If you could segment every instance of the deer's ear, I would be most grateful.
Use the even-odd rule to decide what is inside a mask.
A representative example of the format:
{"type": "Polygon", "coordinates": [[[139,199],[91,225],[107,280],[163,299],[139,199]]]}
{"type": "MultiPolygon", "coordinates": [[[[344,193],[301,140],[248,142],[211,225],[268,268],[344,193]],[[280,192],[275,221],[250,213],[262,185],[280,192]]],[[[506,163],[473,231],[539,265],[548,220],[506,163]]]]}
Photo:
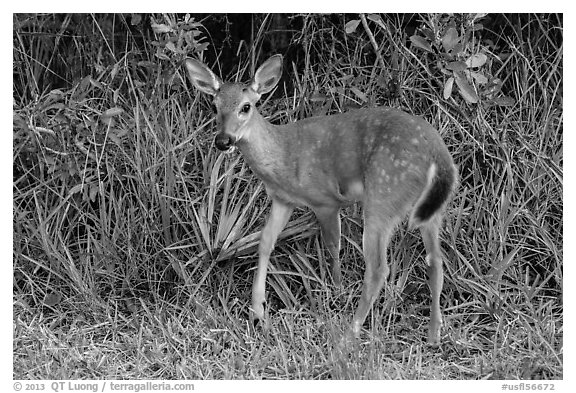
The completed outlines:
{"type": "Polygon", "coordinates": [[[250,86],[255,92],[261,95],[270,92],[277,84],[281,77],[283,60],[282,55],[277,54],[271,57],[257,69],[250,86]]]}
{"type": "Polygon", "coordinates": [[[222,82],[219,77],[214,74],[208,67],[198,60],[192,59],[186,59],[185,64],[188,74],[188,75],[193,85],[199,90],[205,93],[213,96],[216,95],[222,84],[222,82]]]}

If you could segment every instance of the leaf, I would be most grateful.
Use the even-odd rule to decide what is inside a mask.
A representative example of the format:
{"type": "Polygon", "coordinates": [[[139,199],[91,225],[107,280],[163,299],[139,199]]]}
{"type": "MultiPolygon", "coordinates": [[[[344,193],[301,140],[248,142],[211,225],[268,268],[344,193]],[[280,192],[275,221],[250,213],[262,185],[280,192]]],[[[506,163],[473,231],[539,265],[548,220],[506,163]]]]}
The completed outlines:
{"type": "Polygon", "coordinates": [[[196,46],[196,52],[199,53],[203,52],[209,45],[209,43],[207,42],[203,43],[201,43],[196,46]]]}
{"type": "Polygon", "coordinates": [[[468,82],[465,77],[461,76],[459,73],[455,73],[456,78],[455,79],[457,85],[460,93],[465,100],[469,103],[477,103],[479,99],[474,89],[468,82]]]}
{"type": "Polygon", "coordinates": [[[452,50],[452,53],[455,54],[461,54],[464,50],[464,44],[460,42],[458,42],[454,47],[452,50]]]}
{"type": "Polygon", "coordinates": [[[153,69],[156,65],[157,64],[151,61],[140,61],[135,64],[139,67],[147,68],[149,69],[153,69]]]}
{"type": "Polygon", "coordinates": [[[484,29],[484,27],[482,23],[477,23],[473,25],[471,30],[474,31],[479,31],[484,29]]]}
{"type": "Polygon", "coordinates": [[[123,113],[124,111],[122,108],[118,107],[114,107],[105,111],[101,116],[103,118],[108,118],[112,117],[117,116],[123,113]]]}
{"type": "Polygon", "coordinates": [[[468,68],[480,67],[485,64],[487,60],[487,56],[485,54],[481,53],[477,53],[469,57],[466,61],[468,68]]]}
{"type": "Polygon", "coordinates": [[[430,44],[426,39],[422,37],[417,35],[410,36],[410,40],[414,46],[429,52],[432,52],[432,48],[430,44]]]}
{"type": "Polygon", "coordinates": [[[422,28],[421,31],[424,35],[429,41],[433,41],[435,40],[435,36],[433,31],[429,28],[422,28]]]}
{"type": "Polygon", "coordinates": [[[108,135],[108,138],[112,141],[118,146],[122,146],[122,142],[121,138],[129,132],[126,130],[121,130],[117,128],[111,128],[108,135]]]}
{"type": "Polygon", "coordinates": [[[502,88],[502,80],[498,78],[496,78],[492,80],[485,86],[483,93],[485,95],[492,95],[498,93],[502,88]]]}
{"type": "Polygon", "coordinates": [[[377,14],[369,14],[368,16],[367,14],[367,19],[368,19],[374,22],[378,23],[382,21],[380,16],[377,14]]]}
{"type": "Polygon", "coordinates": [[[454,80],[454,77],[450,77],[447,81],[444,87],[443,95],[444,99],[449,99],[452,93],[454,80]]]}
{"type": "Polygon", "coordinates": [[[386,27],[380,15],[376,14],[369,14],[368,16],[367,14],[367,19],[368,19],[378,24],[381,28],[386,29],[386,27]]]}
{"type": "Polygon", "coordinates": [[[311,95],[310,100],[312,102],[322,102],[322,103],[326,101],[328,97],[325,95],[318,92],[316,92],[311,95]]]}
{"type": "Polygon", "coordinates": [[[506,96],[501,96],[503,97],[498,97],[491,100],[491,102],[497,105],[502,106],[513,106],[516,102],[513,98],[506,96]]]}
{"type": "Polygon", "coordinates": [[[363,102],[367,102],[368,101],[367,96],[363,93],[357,88],[355,87],[351,87],[351,91],[363,102]]]}
{"type": "Polygon", "coordinates": [[[442,38],[442,44],[446,52],[450,51],[454,48],[457,43],[459,39],[458,34],[455,28],[451,27],[450,27],[442,38]]]}
{"type": "Polygon", "coordinates": [[[167,33],[172,32],[172,28],[169,26],[164,24],[160,24],[152,23],[151,26],[154,32],[158,34],[159,33],[167,33]]]}
{"type": "Polygon", "coordinates": [[[134,26],[141,24],[142,18],[141,14],[132,13],[131,16],[131,25],[134,26]]]}
{"type": "Polygon", "coordinates": [[[92,202],[95,202],[97,194],[99,190],[99,189],[98,185],[94,184],[93,184],[89,186],[89,197],[92,202]]]}
{"type": "Polygon", "coordinates": [[[170,41],[168,41],[165,46],[168,50],[174,53],[179,53],[182,51],[178,51],[176,48],[174,43],[170,41]]]}
{"type": "Polygon", "coordinates": [[[461,61],[455,61],[453,62],[447,63],[445,68],[449,70],[456,71],[463,71],[467,69],[467,64],[461,61]]]}
{"type": "Polygon", "coordinates": [[[47,295],[44,298],[44,305],[49,307],[53,307],[57,305],[61,301],[62,297],[60,294],[56,293],[45,294],[47,295]]]}
{"type": "Polygon", "coordinates": [[[72,195],[82,191],[83,187],[83,184],[81,183],[79,184],[77,184],[70,189],[68,193],[68,197],[72,196],[72,195]]]}
{"type": "Polygon", "coordinates": [[[189,32],[194,38],[199,36],[203,33],[199,30],[195,29],[189,32]]]}
{"type": "Polygon", "coordinates": [[[345,26],[345,32],[348,34],[354,33],[358,26],[360,22],[360,20],[352,20],[348,22],[347,22],[345,26]]]}
{"type": "Polygon", "coordinates": [[[90,78],[89,81],[92,86],[101,90],[105,89],[101,82],[97,81],[99,80],[95,80],[92,78],[90,78]]]}
{"type": "Polygon", "coordinates": [[[471,77],[479,84],[483,85],[489,82],[487,78],[484,74],[477,72],[470,72],[471,77]]]}

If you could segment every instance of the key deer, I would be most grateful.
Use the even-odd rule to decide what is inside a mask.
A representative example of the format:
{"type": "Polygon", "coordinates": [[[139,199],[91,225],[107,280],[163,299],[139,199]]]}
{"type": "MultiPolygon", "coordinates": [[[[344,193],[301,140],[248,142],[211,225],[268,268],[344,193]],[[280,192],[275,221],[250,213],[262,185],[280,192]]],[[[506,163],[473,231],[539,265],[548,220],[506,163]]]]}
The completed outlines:
{"type": "Polygon", "coordinates": [[[434,345],[439,344],[442,319],[440,299],[443,283],[443,271],[439,235],[443,212],[456,185],[457,175],[453,160],[438,132],[426,121],[398,110],[383,107],[357,110],[339,114],[309,118],[283,125],[270,124],[257,110],[256,104],[263,94],[269,93],[277,84],[282,74],[282,55],[274,55],[260,66],[248,84],[225,83],[204,64],[194,59],[187,59],[185,64],[190,80],[198,90],[213,96],[218,130],[215,140],[216,148],[225,151],[237,147],[253,172],[263,181],[271,201],[271,211],[261,234],[258,265],[254,278],[252,293],[252,318],[265,322],[265,282],[270,255],[278,236],[288,221],[295,205],[304,205],[313,210],[319,222],[323,239],[330,254],[332,278],[336,286],[341,284],[340,250],[340,208],[356,202],[362,202],[364,223],[363,246],[365,269],[361,298],[351,324],[351,333],[358,338],[365,319],[388,277],[387,249],[392,233],[403,218],[409,215],[409,224],[420,229],[427,254],[428,282],[431,293],[431,305],[428,342],[434,345]]]}

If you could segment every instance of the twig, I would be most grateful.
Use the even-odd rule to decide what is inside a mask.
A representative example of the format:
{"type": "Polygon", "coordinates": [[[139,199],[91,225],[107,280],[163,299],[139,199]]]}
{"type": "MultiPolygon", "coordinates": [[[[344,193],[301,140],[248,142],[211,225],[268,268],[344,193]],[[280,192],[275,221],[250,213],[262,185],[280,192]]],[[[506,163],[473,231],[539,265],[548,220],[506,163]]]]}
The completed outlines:
{"type": "Polygon", "coordinates": [[[368,25],[365,14],[360,14],[360,18],[363,26],[365,30],[368,35],[377,57],[383,69],[386,69],[386,66],[378,48],[375,38],[368,25]]]}

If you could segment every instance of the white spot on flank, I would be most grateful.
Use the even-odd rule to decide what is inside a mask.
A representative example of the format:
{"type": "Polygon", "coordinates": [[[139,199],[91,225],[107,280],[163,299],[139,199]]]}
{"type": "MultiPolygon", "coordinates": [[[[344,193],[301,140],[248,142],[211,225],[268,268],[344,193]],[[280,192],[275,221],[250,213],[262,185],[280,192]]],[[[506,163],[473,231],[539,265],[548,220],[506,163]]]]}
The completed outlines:
{"type": "Polygon", "coordinates": [[[434,178],[436,174],[437,168],[435,163],[432,163],[432,164],[428,170],[427,177],[428,184],[431,184],[433,179],[434,178]]]}
{"type": "Polygon", "coordinates": [[[352,198],[357,198],[361,197],[364,192],[364,188],[363,184],[359,181],[354,181],[350,184],[349,189],[349,194],[350,194],[352,198]]]}

